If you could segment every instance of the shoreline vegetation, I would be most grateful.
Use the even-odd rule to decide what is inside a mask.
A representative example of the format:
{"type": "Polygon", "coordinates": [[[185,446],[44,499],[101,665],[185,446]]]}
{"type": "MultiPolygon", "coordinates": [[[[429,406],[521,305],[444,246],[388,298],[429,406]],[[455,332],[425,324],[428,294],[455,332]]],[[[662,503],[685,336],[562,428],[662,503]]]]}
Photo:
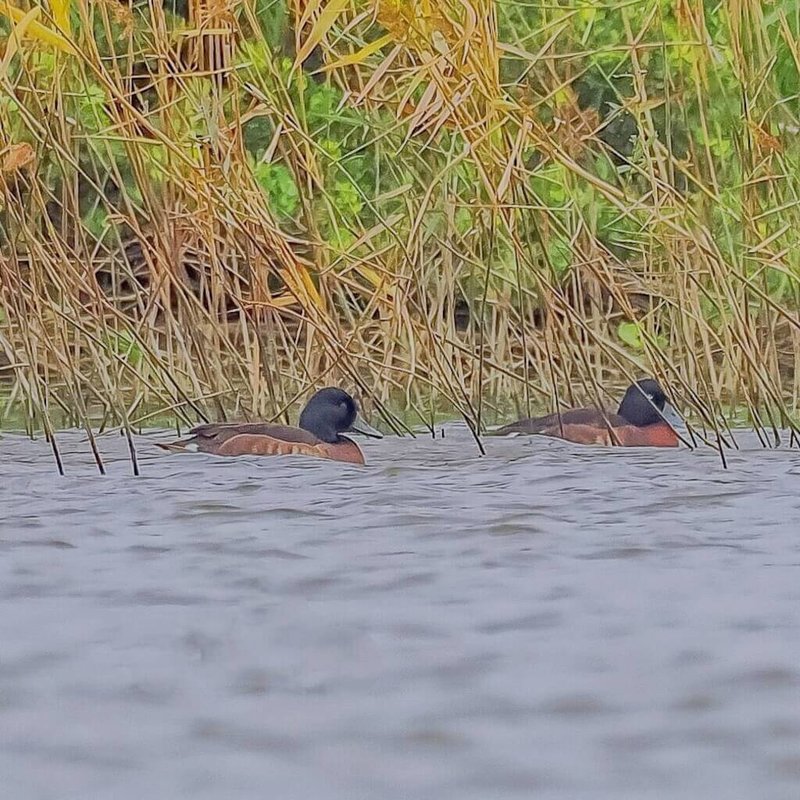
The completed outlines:
{"type": "Polygon", "coordinates": [[[0,7],[0,425],[20,421],[51,436],[59,424],[131,430],[168,418],[185,427],[201,420],[290,418],[311,387],[340,385],[357,395],[371,419],[399,432],[411,416],[424,423],[446,413],[462,417],[476,434],[492,423],[580,402],[615,406],[625,386],[642,375],[654,375],[712,445],[725,446],[724,418],[738,418],[761,432],[793,429],[800,396],[800,95],[800,5],[796,2],[718,4],[691,0],[649,0],[636,4],[492,2],[488,0],[253,0],[151,4],[50,0],[48,8],[22,1],[0,7]]]}

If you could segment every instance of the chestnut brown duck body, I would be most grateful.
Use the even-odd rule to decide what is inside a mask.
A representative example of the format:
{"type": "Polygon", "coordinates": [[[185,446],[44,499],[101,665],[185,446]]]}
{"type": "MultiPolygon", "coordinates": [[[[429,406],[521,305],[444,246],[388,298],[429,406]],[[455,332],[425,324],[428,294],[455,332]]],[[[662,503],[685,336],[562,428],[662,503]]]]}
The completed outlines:
{"type": "Polygon", "coordinates": [[[247,423],[211,423],[198,426],[190,431],[190,438],[167,444],[158,444],[163,450],[200,452],[223,456],[258,455],[262,456],[285,455],[304,455],[363,465],[364,457],[360,447],[343,433],[356,433],[380,439],[383,435],[359,417],[357,406],[353,398],[341,389],[330,387],[316,392],[301,414],[298,427],[261,422],[247,423]]]}
{"type": "Polygon", "coordinates": [[[642,379],[629,387],[616,413],[589,407],[569,410],[541,417],[522,419],[493,431],[493,435],[536,434],[560,438],[579,444],[593,444],[638,447],[676,447],[679,443],[679,437],[673,427],[681,421],[670,405],[662,388],[654,379],[642,379]]]}

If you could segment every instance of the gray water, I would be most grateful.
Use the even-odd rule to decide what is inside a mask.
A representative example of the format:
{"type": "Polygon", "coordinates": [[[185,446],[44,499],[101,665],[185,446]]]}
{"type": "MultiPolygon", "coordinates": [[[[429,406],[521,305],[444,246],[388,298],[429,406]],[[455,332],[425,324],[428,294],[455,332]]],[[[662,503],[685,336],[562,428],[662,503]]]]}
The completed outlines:
{"type": "Polygon", "coordinates": [[[137,440],[143,476],[133,479],[122,438],[100,437],[110,475],[98,477],[81,433],[61,434],[67,476],[58,478],[46,443],[7,435],[0,442],[0,798],[13,800],[206,800],[492,800],[504,798],[798,800],[800,790],[800,452],[764,449],[745,435],[725,471],[713,451],[584,448],[541,438],[487,441],[488,455],[480,459],[464,428],[454,426],[444,439],[391,439],[363,444],[369,464],[362,468],[302,458],[232,459],[160,453],[147,435],[137,440]]]}

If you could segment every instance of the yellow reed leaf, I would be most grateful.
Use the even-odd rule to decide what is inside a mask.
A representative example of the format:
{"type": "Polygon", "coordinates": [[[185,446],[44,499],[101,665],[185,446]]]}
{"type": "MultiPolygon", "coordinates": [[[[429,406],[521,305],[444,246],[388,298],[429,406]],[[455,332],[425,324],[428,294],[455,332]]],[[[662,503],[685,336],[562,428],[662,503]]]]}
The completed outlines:
{"type": "Polygon", "coordinates": [[[310,19],[320,8],[324,0],[302,0],[299,2],[295,0],[295,16],[302,7],[302,13],[296,23],[296,29],[298,32],[303,30],[310,19]]]}
{"type": "Polygon", "coordinates": [[[299,266],[297,267],[307,295],[317,309],[322,310],[324,306],[324,302],[315,285],[308,271],[305,267],[299,266]]]}
{"type": "Polygon", "coordinates": [[[282,269],[279,271],[284,281],[291,291],[296,295],[298,299],[307,299],[315,307],[321,311],[324,307],[324,303],[306,268],[300,264],[295,264],[293,268],[289,269],[282,269]]]}
{"type": "Polygon", "coordinates": [[[51,11],[56,27],[69,36],[71,33],[71,24],[69,12],[70,10],[70,0],[49,0],[51,11]]]}
{"type": "MultiPolygon", "coordinates": [[[[34,19],[27,25],[27,32],[28,36],[48,45],[55,47],[62,51],[73,55],[77,55],[77,51],[70,41],[66,39],[63,35],[52,30],[41,23],[34,19]]],[[[30,12],[26,12],[7,3],[0,0],[0,14],[3,14],[19,24],[30,12]]]]}
{"type": "Polygon", "coordinates": [[[355,266],[356,271],[363,277],[376,289],[380,288],[384,282],[384,278],[380,274],[370,267],[360,264],[355,266]]]}
{"type": "Polygon", "coordinates": [[[293,70],[301,65],[321,41],[333,25],[350,0],[332,0],[323,9],[313,26],[308,36],[296,54],[293,70]]]}
{"type": "Polygon", "coordinates": [[[341,67],[353,65],[361,63],[374,53],[382,49],[385,45],[390,44],[393,40],[392,34],[387,34],[356,52],[345,56],[321,68],[318,72],[330,71],[341,67]]]}
{"type": "Polygon", "coordinates": [[[25,35],[28,28],[36,19],[39,15],[41,10],[40,6],[33,6],[14,27],[8,39],[2,62],[0,62],[0,79],[6,78],[11,61],[18,50],[21,42],[25,35]]]}

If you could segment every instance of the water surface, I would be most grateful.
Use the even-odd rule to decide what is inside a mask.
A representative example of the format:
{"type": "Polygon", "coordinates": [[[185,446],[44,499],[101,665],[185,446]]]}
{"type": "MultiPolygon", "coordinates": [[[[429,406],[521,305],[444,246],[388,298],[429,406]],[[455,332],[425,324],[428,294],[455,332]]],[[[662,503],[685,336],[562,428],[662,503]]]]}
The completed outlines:
{"type": "Polygon", "coordinates": [[[365,442],[366,469],[301,458],[231,459],[162,453],[150,444],[157,434],[137,438],[142,477],[132,478],[123,438],[100,437],[109,475],[98,477],[82,433],[60,435],[67,476],[58,478],[46,443],[9,435],[0,439],[0,757],[3,796],[17,800],[174,799],[391,800],[493,800],[505,798],[699,798],[797,800],[800,789],[800,452],[764,449],[746,435],[724,471],[715,452],[584,448],[542,438],[487,440],[487,456],[480,459],[465,429],[452,425],[445,437],[365,442]]]}

